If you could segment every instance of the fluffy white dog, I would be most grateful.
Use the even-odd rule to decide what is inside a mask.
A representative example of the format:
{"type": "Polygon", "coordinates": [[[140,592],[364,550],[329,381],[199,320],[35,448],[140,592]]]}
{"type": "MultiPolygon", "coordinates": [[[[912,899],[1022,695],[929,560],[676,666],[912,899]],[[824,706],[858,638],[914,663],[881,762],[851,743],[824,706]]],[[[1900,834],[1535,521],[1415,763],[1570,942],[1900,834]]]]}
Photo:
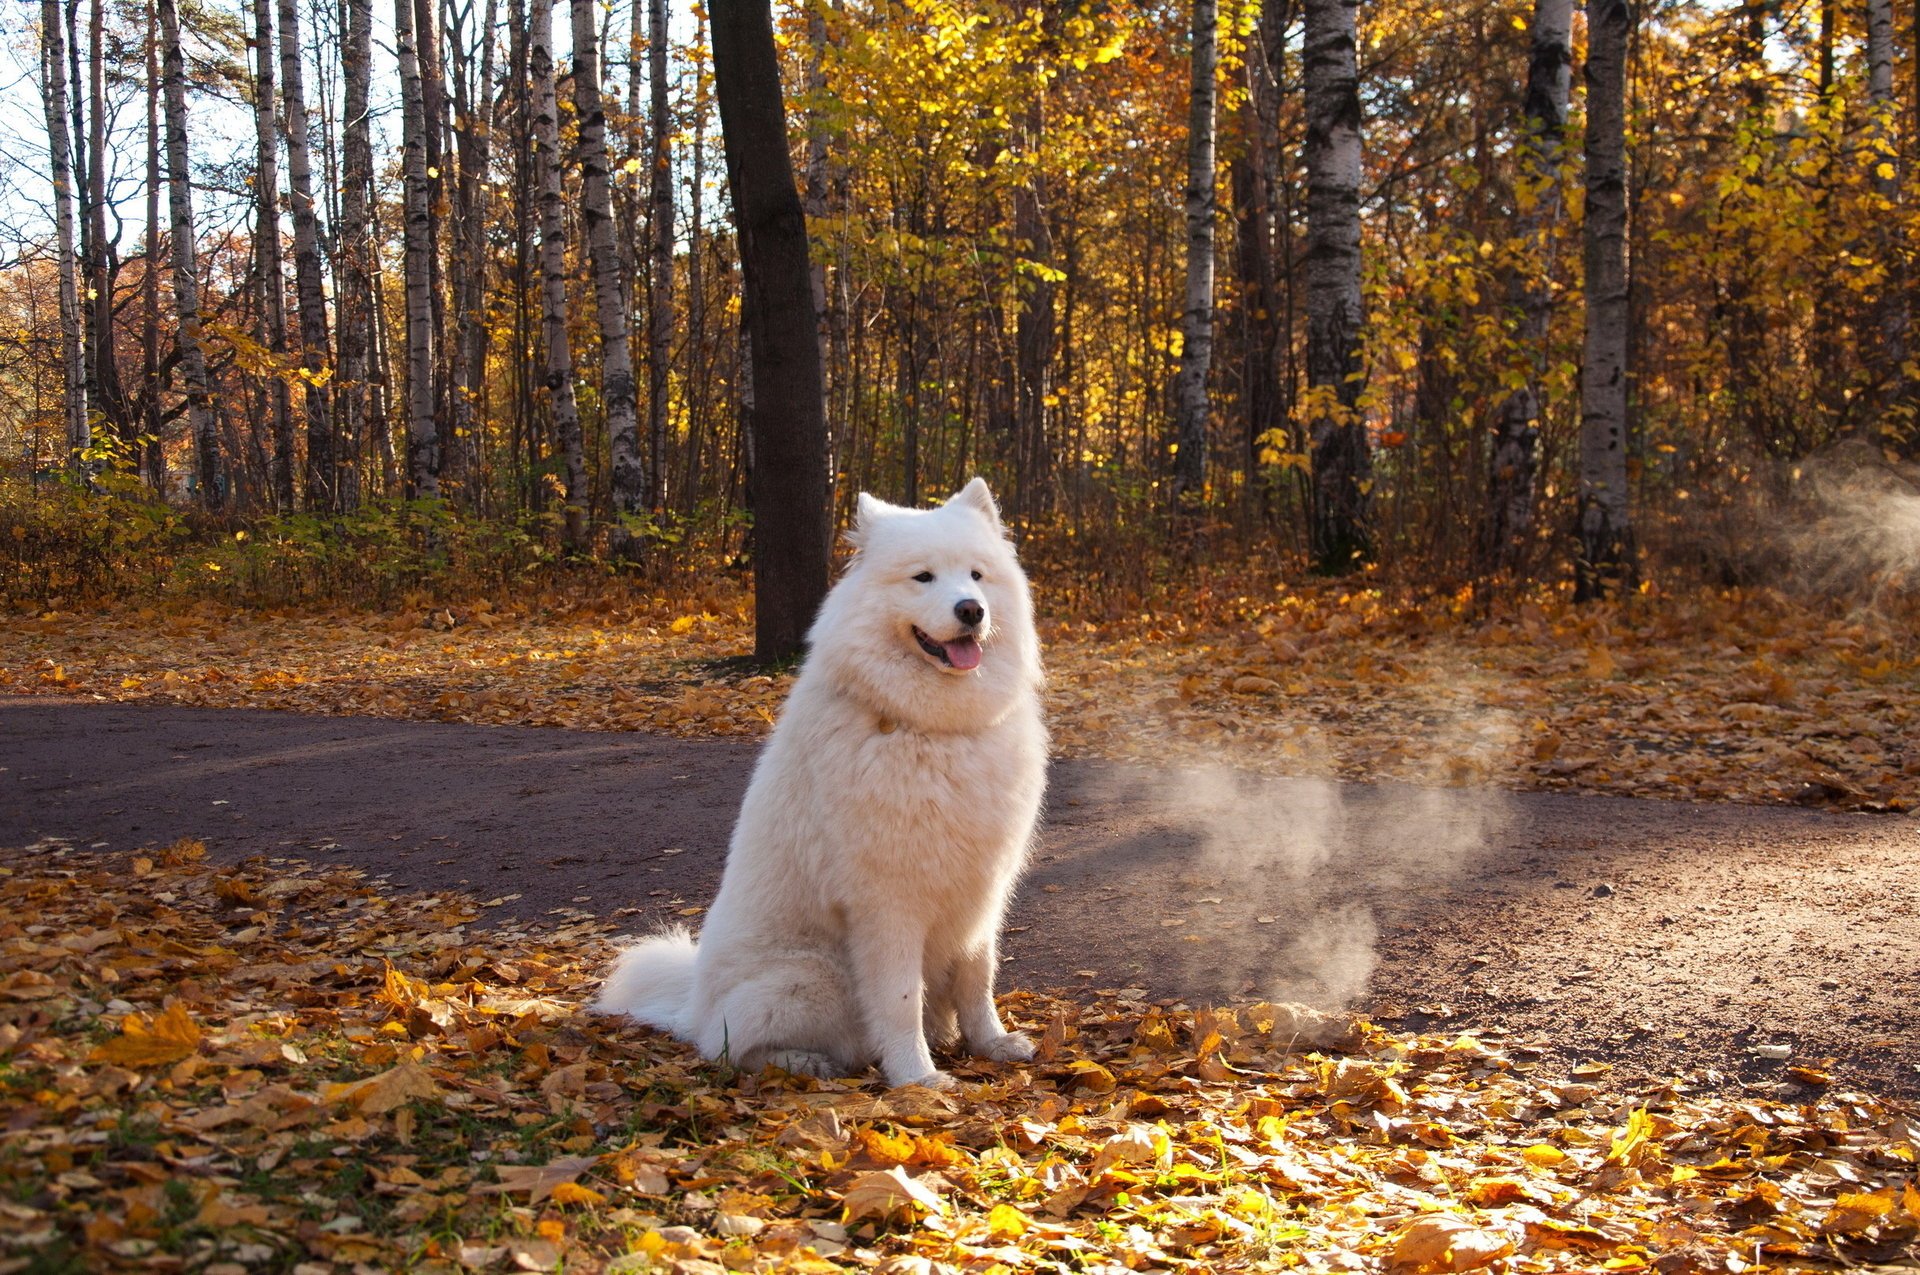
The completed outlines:
{"type": "Polygon", "coordinates": [[[977,478],[937,509],[912,511],[862,495],[850,538],[858,553],[820,609],[802,670],[746,792],[719,891],[696,943],[683,928],[648,937],[619,956],[594,1007],[671,1031],[711,1058],[820,1076],[849,1075],[877,1062],[890,1084],[952,1085],[929,1051],[960,1036],[977,1056],[1008,1062],[1033,1055],[1029,1038],[1003,1029],[994,1001],[998,930],[1030,845],[1044,789],[1047,742],[1038,700],[1042,674],[1028,588],[985,482],[977,478]]]}

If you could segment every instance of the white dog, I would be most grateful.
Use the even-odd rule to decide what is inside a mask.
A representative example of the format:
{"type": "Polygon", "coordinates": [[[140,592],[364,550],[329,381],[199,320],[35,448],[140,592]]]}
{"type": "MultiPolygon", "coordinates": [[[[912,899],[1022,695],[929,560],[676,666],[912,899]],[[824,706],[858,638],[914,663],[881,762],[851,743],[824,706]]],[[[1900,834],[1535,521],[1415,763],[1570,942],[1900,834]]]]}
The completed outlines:
{"type": "Polygon", "coordinates": [[[952,1085],[929,1051],[960,1036],[975,1055],[1005,1062],[1032,1057],[1029,1038],[1004,1030],[994,1003],[997,937],[1003,913],[1027,857],[1044,791],[1047,743],[1038,700],[1042,676],[1028,588],[987,487],[978,477],[939,508],[919,512],[862,495],[850,539],[858,552],[814,621],[804,666],[746,792],[719,891],[696,943],[683,928],[647,938],[619,956],[594,1007],[625,1014],[690,1041],[708,1058],[819,1076],[846,1075],[878,1062],[889,1084],[952,1085]]]}

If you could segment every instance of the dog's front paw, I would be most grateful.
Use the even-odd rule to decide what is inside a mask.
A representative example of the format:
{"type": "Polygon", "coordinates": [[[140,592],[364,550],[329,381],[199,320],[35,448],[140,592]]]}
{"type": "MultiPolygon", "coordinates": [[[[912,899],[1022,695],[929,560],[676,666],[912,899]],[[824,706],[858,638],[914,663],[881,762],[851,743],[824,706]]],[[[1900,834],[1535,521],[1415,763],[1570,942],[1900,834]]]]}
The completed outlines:
{"type": "Polygon", "coordinates": [[[1035,1054],[1035,1045],[1024,1032],[1007,1032],[981,1044],[975,1051],[978,1056],[997,1062],[1024,1062],[1032,1059],[1035,1054]]]}
{"type": "Polygon", "coordinates": [[[922,1075],[895,1082],[892,1076],[888,1078],[891,1086],[896,1088],[915,1085],[935,1090],[952,1090],[959,1084],[954,1077],[946,1072],[936,1069],[922,1075]]]}

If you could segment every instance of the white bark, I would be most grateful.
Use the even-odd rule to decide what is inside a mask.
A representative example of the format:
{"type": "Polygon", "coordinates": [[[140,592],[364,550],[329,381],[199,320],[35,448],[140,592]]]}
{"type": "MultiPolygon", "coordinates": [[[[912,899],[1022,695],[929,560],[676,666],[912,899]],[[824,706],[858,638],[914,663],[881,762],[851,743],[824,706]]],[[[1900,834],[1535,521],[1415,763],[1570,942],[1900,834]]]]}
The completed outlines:
{"type": "Polygon", "coordinates": [[[203,345],[187,135],[186,80],[176,0],[157,0],[162,42],[165,130],[172,245],[172,269],[177,327],[176,343],[186,391],[190,432],[196,443],[198,480],[203,507],[217,511],[225,506],[224,496],[219,485],[219,430],[213,407],[203,345]]]}
{"type": "Polygon", "coordinates": [[[1576,600],[1585,601],[1617,594],[1633,582],[1632,539],[1627,480],[1628,395],[1626,362],[1628,341],[1627,202],[1624,101],[1628,42],[1634,18],[1628,0],[1588,0],[1589,44],[1586,69],[1587,111],[1585,150],[1585,334],[1581,380],[1582,414],[1579,455],[1578,508],[1579,557],[1576,566],[1576,600]]]}
{"type": "Polygon", "coordinates": [[[558,119],[552,47],[552,0],[532,0],[529,25],[529,70],[533,92],[533,139],[536,158],[542,286],[542,326],[546,355],[546,383],[554,429],[560,444],[565,472],[565,535],[570,548],[585,548],[588,494],[582,435],[576,403],[568,328],[564,217],[561,189],[558,119]]]}
{"type": "Polygon", "coordinates": [[[439,495],[439,450],[434,405],[434,334],[432,286],[433,237],[429,195],[426,103],[415,30],[412,0],[395,0],[395,32],[403,103],[404,263],[408,403],[407,412],[408,469],[413,495],[424,498],[439,495]]]}
{"type": "Polygon", "coordinates": [[[603,366],[601,395],[609,441],[611,500],[616,513],[639,513],[648,507],[649,488],[639,446],[637,390],[628,331],[628,309],[623,269],[613,219],[597,29],[600,0],[572,0],[574,61],[572,80],[579,134],[578,150],[582,174],[581,214],[589,253],[603,366]]]}
{"type": "Polygon", "coordinates": [[[1204,492],[1209,409],[1207,386],[1213,348],[1214,236],[1216,213],[1216,120],[1218,49],[1218,0],[1193,0],[1187,187],[1185,193],[1187,252],[1182,354],[1174,385],[1177,449],[1172,473],[1175,502],[1200,501],[1204,492]]]}
{"type": "Polygon", "coordinates": [[[305,392],[307,447],[306,494],[309,508],[338,508],[337,460],[331,421],[331,391],[325,377],[331,363],[322,262],[314,197],[297,5],[294,0],[278,0],[280,27],[281,88],[286,124],[289,186],[302,369],[306,379],[305,392]]]}
{"type": "Polygon", "coordinates": [[[1894,72],[1897,55],[1892,0],[1866,0],[1868,92],[1868,143],[1865,154],[1871,187],[1888,204],[1877,225],[1878,250],[1886,273],[1877,306],[1878,349],[1870,351],[1866,361],[1891,399],[1900,395],[1910,315],[1906,279],[1904,242],[1899,226],[1900,158],[1896,142],[1895,118],[1900,106],[1894,89],[1894,72]]]}
{"type": "Polygon", "coordinates": [[[1356,405],[1362,384],[1361,332],[1363,320],[1360,196],[1362,145],[1356,52],[1355,0],[1309,0],[1305,6],[1304,62],[1308,185],[1308,235],[1306,251],[1308,380],[1328,405],[1309,421],[1314,481],[1309,543],[1317,566],[1325,572],[1345,571],[1372,552],[1366,529],[1371,458],[1356,405]]]}
{"type": "Polygon", "coordinates": [[[70,463],[78,465],[78,453],[89,445],[89,421],[75,242],[74,179],[73,156],[68,117],[68,61],[64,22],[58,0],[43,0],[43,54],[46,76],[45,110],[49,136],[55,203],[63,397],[64,441],[70,463]]]}

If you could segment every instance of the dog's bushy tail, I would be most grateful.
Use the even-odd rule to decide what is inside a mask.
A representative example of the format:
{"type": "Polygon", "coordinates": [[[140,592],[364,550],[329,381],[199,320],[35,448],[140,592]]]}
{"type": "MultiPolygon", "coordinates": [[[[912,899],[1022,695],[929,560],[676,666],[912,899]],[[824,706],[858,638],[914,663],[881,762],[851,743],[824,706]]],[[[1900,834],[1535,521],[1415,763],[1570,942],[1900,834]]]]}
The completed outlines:
{"type": "Polygon", "coordinates": [[[645,938],[623,951],[616,959],[592,1008],[603,1013],[618,1013],[685,1038],[691,1030],[690,1013],[694,982],[695,942],[686,927],[677,927],[645,938]]]}

